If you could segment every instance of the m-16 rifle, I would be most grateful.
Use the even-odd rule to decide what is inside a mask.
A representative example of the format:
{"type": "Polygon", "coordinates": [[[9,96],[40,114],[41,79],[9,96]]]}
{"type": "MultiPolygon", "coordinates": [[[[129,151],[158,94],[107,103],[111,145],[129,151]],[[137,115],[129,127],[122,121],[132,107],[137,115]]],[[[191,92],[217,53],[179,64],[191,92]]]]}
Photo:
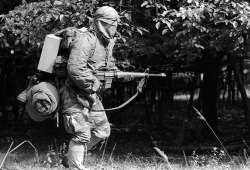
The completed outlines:
{"type": "Polygon", "coordinates": [[[132,72],[114,71],[98,71],[94,73],[94,74],[100,82],[102,82],[104,87],[102,88],[108,89],[106,88],[111,88],[112,80],[115,79],[121,79],[126,77],[129,76],[133,78],[139,78],[156,77],[166,77],[166,74],[164,73],[154,74],[138,72],[132,72]]]}
{"type": "Polygon", "coordinates": [[[147,72],[142,73],[140,72],[132,72],[114,71],[108,71],[104,70],[106,71],[96,71],[93,73],[102,84],[103,85],[102,88],[103,89],[111,88],[113,78],[114,79],[120,79],[125,78],[129,76],[133,78],[141,78],[141,79],[137,87],[137,92],[133,96],[120,106],[108,109],[100,110],[94,110],[89,107],[86,103],[85,101],[78,97],[78,100],[83,106],[88,108],[92,110],[93,111],[110,111],[120,109],[129,103],[134,99],[135,99],[138,94],[142,92],[142,87],[144,86],[145,80],[146,78],[151,77],[166,77],[166,74],[164,73],[155,74],[151,74],[147,72]]]}
{"type": "MultiPolygon", "coordinates": [[[[137,87],[137,92],[133,96],[120,106],[108,109],[104,109],[103,111],[108,111],[120,109],[129,103],[136,98],[137,95],[142,92],[142,87],[144,86],[145,80],[146,78],[151,77],[166,77],[166,74],[164,73],[155,74],[151,74],[147,72],[132,72],[114,71],[96,71],[98,72],[94,72],[94,74],[97,78],[99,81],[103,83],[103,89],[111,88],[113,78],[114,79],[120,79],[125,78],[128,76],[135,78],[141,78],[141,79],[137,87]]],[[[94,111],[96,110],[91,110],[94,111]]]]}

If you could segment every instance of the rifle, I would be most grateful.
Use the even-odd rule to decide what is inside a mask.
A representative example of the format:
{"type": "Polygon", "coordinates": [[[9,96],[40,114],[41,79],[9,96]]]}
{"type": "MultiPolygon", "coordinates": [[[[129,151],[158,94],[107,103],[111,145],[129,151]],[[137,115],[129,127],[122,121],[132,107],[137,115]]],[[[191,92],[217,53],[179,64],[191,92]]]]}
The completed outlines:
{"type": "Polygon", "coordinates": [[[151,77],[166,77],[166,74],[164,73],[155,74],[151,74],[147,72],[143,73],[139,72],[131,72],[113,71],[95,71],[93,74],[96,76],[99,81],[103,83],[102,89],[104,89],[111,88],[112,80],[115,79],[121,79],[125,77],[130,76],[136,78],[141,78],[141,79],[137,87],[137,92],[133,96],[120,106],[108,109],[100,110],[94,110],[90,108],[88,103],[87,103],[78,96],[77,97],[78,101],[85,107],[91,110],[92,111],[97,112],[104,111],[108,111],[117,110],[122,108],[135,99],[138,94],[142,92],[142,87],[144,86],[145,80],[146,78],[151,77]]]}
{"type": "Polygon", "coordinates": [[[114,71],[96,71],[98,72],[94,72],[94,74],[100,82],[102,82],[104,86],[104,89],[111,88],[112,80],[115,79],[121,79],[125,77],[130,76],[134,78],[139,78],[156,77],[166,77],[166,74],[164,73],[154,74],[137,72],[132,72],[114,71]]]}

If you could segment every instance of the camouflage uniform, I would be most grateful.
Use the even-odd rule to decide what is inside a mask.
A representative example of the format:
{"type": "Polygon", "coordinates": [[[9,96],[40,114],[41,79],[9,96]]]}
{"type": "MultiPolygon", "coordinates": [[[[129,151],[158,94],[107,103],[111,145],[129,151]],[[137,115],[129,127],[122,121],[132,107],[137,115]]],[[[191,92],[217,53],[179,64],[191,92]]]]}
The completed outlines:
{"type": "Polygon", "coordinates": [[[110,126],[105,111],[96,112],[92,112],[81,104],[77,99],[77,95],[80,95],[82,99],[88,103],[93,110],[104,110],[103,106],[99,98],[95,92],[100,88],[101,84],[97,78],[93,75],[93,71],[105,67],[116,69],[113,56],[112,55],[112,50],[114,45],[113,34],[117,27],[118,15],[114,9],[110,7],[101,7],[95,14],[94,22],[90,28],[86,31],[81,33],[77,32],[73,33],[72,43],[70,45],[70,53],[67,65],[68,75],[62,95],[61,99],[62,99],[64,119],[65,128],[68,133],[73,134],[69,144],[68,157],[70,169],[79,170],[85,169],[82,163],[84,153],[101,140],[107,138],[110,134],[110,126]]]}
{"type": "MultiPolygon", "coordinates": [[[[64,89],[62,96],[63,106],[64,120],[65,128],[68,133],[72,134],[72,139],[76,142],[86,143],[90,142],[90,139],[91,135],[94,135],[101,139],[103,139],[107,138],[110,134],[110,126],[105,112],[104,111],[98,112],[93,112],[86,108],[81,104],[79,102],[76,95],[77,95],[72,89],[71,87],[65,86],[64,89]]],[[[104,109],[102,104],[98,97],[96,97],[96,102],[92,107],[93,110],[102,110],[104,109]]]]}

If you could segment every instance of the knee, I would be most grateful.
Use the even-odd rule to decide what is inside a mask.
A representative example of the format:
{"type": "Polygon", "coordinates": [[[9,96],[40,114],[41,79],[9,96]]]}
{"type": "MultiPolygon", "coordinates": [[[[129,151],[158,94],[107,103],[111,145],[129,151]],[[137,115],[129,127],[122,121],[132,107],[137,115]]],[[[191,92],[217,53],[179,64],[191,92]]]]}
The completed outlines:
{"type": "Polygon", "coordinates": [[[110,124],[108,122],[104,124],[93,131],[94,135],[101,139],[104,139],[109,137],[111,132],[110,124]]]}

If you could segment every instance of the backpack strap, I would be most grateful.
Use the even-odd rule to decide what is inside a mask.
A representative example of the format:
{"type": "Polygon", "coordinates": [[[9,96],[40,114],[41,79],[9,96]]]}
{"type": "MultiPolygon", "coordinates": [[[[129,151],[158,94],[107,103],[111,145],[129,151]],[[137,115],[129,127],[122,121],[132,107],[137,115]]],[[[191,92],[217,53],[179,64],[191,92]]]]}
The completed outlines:
{"type": "Polygon", "coordinates": [[[84,32],[85,31],[81,31],[84,30],[83,28],[82,30],[76,28],[74,27],[67,27],[67,28],[60,30],[53,34],[56,36],[62,37],[61,44],[60,43],[60,48],[67,49],[69,48],[72,41],[74,41],[74,40],[79,34],[83,34],[84,32]]]}
{"type": "Polygon", "coordinates": [[[91,56],[93,56],[97,45],[97,36],[94,31],[87,30],[85,33],[88,34],[92,33],[95,37],[95,41],[94,46],[92,49],[91,56]]]}

